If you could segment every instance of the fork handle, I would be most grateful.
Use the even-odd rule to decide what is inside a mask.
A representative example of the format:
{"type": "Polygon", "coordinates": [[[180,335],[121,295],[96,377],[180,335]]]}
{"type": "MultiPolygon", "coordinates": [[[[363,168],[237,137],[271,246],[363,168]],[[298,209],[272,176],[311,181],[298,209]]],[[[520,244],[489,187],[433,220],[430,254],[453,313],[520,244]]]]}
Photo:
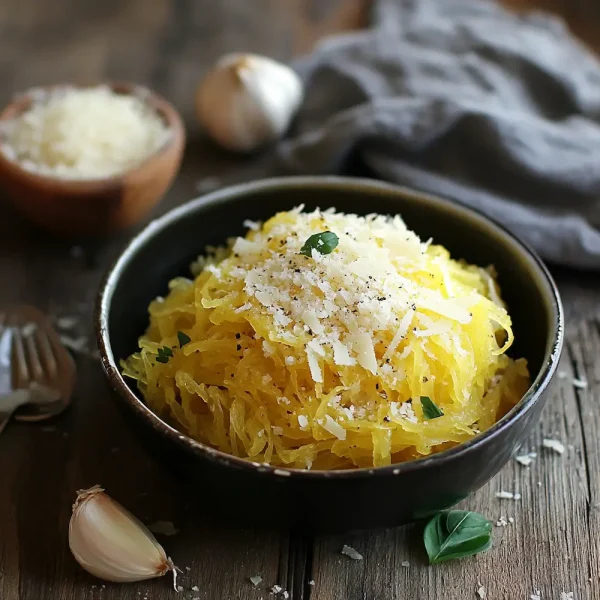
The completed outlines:
{"type": "Polygon", "coordinates": [[[2,408],[0,411],[0,434],[2,433],[15,411],[21,406],[27,403],[30,399],[30,393],[26,390],[21,389],[13,391],[8,395],[0,397],[0,404],[2,408]]]}
{"type": "Polygon", "coordinates": [[[14,410],[0,412],[0,434],[2,433],[16,409],[17,408],[13,409],[14,410]]]}

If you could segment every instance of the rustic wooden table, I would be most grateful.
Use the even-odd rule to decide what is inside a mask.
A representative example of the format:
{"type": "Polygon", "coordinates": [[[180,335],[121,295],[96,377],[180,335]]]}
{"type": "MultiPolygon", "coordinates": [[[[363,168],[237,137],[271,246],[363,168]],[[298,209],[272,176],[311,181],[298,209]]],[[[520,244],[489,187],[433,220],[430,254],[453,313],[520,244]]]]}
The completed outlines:
{"type": "MultiPolygon", "coordinates": [[[[314,536],[301,532],[235,529],[214,521],[211,514],[196,507],[195,498],[147,457],[125,427],[107,395],[99,362],[90,356],[77,355],[79,376],[73,409],[55,422],[43,426],[12,424],[0,438],[0,596],[1,600],[89,599],[122,600],[182,598],[208,600],[269,598],[268,588],[277,584],[288,590],[292,600],[474,599],[480,583],[490,599],[527,600],[538,589],[543,600],[561,600],[561,592],[573,592],[576,600],[600,599],[600,404],[600,282],[597,277],[555,270],[566,305],[568,328],[562,369],[567,376],[560,381],[526,450],[538,452],[538,457],[528,469],[514,462],[463,505],[497,520],[502,516],[515,520],[505,527],[496,527],[494,551],[471,559],[433,567],[427,566],[421,541],[421,525],[354,535],[314,536]],[[180,533],[161,540],[183,571],[184,594],[177,596],[166,580],[127,585],[101,585],[78,568],[67,549],[67,530],[75,489],[100,483],[145,521],[172,520],[180,533]],[[539,448],[544,437],[561,439],[567,447],[564,456],[539,448]],[[352,561],[339,553],[343,544],[350,544],[364,555],[364,561],[352,561]],[[494,497],[499,490],[519,491],[523,498],[517,502],[494,497]],[[590,382],[586,390],[571,384],[574,375],[590,382]],[[247,578],[259,574],[265,582],[255,589],[247,578]]],[[[175,102],[187,121],[190,139],[182,174],[159,210],[165,210],[194,196],[197,182],[204,177],[235,169],[241,162],[215,150],[198,136],[192,113],[194,87],[209,64],[222,53],[234,49],[260,52],[284,59],[309,49],[325,34],[358,27],[365,22],[366,1],[342,0],[106,0],[99,2],[72,0],[1,0],[0,11],[0,104],[18,90],[55,81],[111,79],[134,80],[149,85],[175,102]]],[[[0,210],[0,302],[31,302],[55,316],[76,315],[79,323],[71,335],[91,337],[91,313],[99,277],[127,240],[127,234],[92,248],[77,240],[59,241],[33,230],[4,206],[0,210]]],[[[563,11],[577,32],[592,44],[600,39],[600,12],[596,0],[546,0],[548,7],[563,11]]],[[[512,6],[526,7],[528,0],[510,0],[512,6]]]]}

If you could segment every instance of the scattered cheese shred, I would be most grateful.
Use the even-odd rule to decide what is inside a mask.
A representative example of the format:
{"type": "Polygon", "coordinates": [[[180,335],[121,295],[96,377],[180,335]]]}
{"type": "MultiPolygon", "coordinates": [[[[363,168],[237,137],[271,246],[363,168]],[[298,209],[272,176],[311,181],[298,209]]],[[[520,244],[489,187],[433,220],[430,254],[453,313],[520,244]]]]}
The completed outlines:
{"type": "Polygon", "coordinates": [[[158,521],[153,523],[148,526],[149,530],[157,534],[167,536],[172,536],[177,534],[178,532],[174,525],[171,521],[158,521]]]}
{"type": "Polygon", "coordinates": [[[543,447],[551,450],[557,453],[562,455],[565,451],[565,446],[560,441],[553,439],[543,439],[542,443],[543,447]]]}
{"type": "Polygon", "coordinates": [[[136,167],[148,157],[159,150],[168,140],[171,134],[168,128],[157,112],[148,105],[143,96],[142,90],[137,94],[118,94],[106,86],[85,88],[59,87],[51,91],[33,90],[28,94],[34,99],[31,106],[22,114],[11,120],[2,122],[2,152],[10,159],[17,161],[28,170],[53,177],[69,179],[94,179],[114,176],[136,167]]]}
{"type": "Polygon", "coordinates": [[[582,378],[574,378],[572,381],[573,386],[577,388],[578,389],[587,389],[588,385],[588,384],[586,380],[582,378]]]}
{"type": "Polygon", "coordinates": [[[399,217],[359,216],[328,211],[302,212],[302,207],[278,214],[262,224],[247,221],[247,235],[231,241],[228,249],[211,249],[193,265],[196,280],[174,279],[165,298],[149,304],[150,326],[139,342],[141,351],[123,362],[124,375],[134,378],[149,407],[194,438],[227,453],[280,467],[332,469],[381,466],[413,459],[465,442],[491,426],[518,402],[530,384],[525,360],[511,360],[505,353],[513,339],[510,318],[497,296],[491,272],[453,260],[445,248],[422,242],[399,217]],[[336,232],[339,243],[330,254],[299,252],[310,237],[322,231],[336,232]],[[424,419],[420,397],[427,396],[444,412],[440,418],[424,419]],[[167,362],[156,361],[159,347],[174,348],[167,362]],[[178,334],[181,330],[191,341],[179,349],[178,334]]]}
{"type": "Polygon", "coordinates": [[[352,547],[345,544],[342,548],[341,553],[347,556],[353,560],[363,560],[363,556],[357,551],[352,547]]]}
{"type": "Polygon", "coordinates": [[[515,458],[516,461],[523,466],[527,467],[531,465],[536,457],[537,457],[537,453],[535,452],[530,452],[530,453],[522,455],[517,455],[515,458]]]}
{"type": "Polygon", "coordinates": [[[505,491],[500,491],[495,494],[496,498],[501,499],[510,499],[517,500],[517,501],[521,499],[521,494],[517,492],[518,493],[514,493],[505,491]]]}
{"type": "Polygon", "coordinates": [[[325,429],[340,440],[346,440],[346,430],[328,415],[325,415],[325,422],[323,425],[324,429],[325,429]]]}

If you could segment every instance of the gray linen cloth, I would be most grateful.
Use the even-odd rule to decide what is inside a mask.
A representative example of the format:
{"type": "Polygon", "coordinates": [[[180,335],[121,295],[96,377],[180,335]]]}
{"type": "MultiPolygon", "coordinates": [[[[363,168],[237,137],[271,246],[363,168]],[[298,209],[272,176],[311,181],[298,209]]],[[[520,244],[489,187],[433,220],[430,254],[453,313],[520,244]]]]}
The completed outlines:
{"type": "Polygon", "coordinates": [[[537,13],[519,17],[489,0],[377,0],[374,7],[372,27],[366,31],[328,38],[310,55],[294,64],[306,83],[306,98],[291,131],[270,156],[268,169],[291,174],[347,173],[348,162],[359,160],[376,177],[447,197],[481,210],[503,224],[535,248],[549,262],[589,269],[600,269],[600,62],[569,33],[565,25],[554,17],[537,13]]]}

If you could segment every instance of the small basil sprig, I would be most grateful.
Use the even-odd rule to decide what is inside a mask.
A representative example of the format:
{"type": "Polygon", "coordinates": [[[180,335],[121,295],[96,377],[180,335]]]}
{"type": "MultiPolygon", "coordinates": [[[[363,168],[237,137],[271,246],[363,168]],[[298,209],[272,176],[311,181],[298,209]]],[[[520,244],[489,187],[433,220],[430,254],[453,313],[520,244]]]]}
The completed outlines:
{"type": "MultiPolygon", "coordinates": [[[[168,363],[170,358],[174,356],[172,348],[166,346],[158,348],[158,354],[156,360],[157,362],[165,364],[168,363]]],[[[179,342],[179,346],[181,349],[185,345],[191,341],[191,339],[188,335],[181,331],[177,331],[177,337],[179,342]]]]}
{"type": "Polygon", "coordinates": [[[300,253],[311,258],[313,248],[321,254],[330,254],[338,246],[339,240],[338,236],[334,233],[329,231],[326,231],[321,233],[315,234],[309,237],[301,248],[300,253]]]}
{"type": "Polygon", "coordinates": [[[492,544],[492,523],[482,515],[470,511],[452,510],[437,514],[434,518],[427,523],[424,532],[424,543],[431,564],[471,556],[488,550],[492,544]]]}
{"type": "Polygon", "coordinates": [[[178,331],[177,333],[177,337],[179,342],[180,348],[187,344],[191,341],[191,338],[183,332],[182,331],[178,331]]]}
{"type": "Polygon", "coordinates": [[[156,359],[157,362],[165,364],[168,363],[169,359],[173,356],[173,352],[171,348],[167,346],[163,346],[163,347],[158,349],[158,355],[156,359]]]}
{"type": "Polygon", "coordinates": [[[444,415],[443,411],[427,396],[422,396],[420,397],[423,414],[424,419],[429,420],[437,418],[444,415]]]}

